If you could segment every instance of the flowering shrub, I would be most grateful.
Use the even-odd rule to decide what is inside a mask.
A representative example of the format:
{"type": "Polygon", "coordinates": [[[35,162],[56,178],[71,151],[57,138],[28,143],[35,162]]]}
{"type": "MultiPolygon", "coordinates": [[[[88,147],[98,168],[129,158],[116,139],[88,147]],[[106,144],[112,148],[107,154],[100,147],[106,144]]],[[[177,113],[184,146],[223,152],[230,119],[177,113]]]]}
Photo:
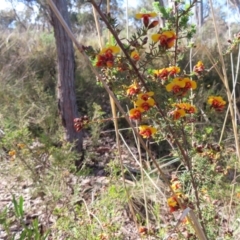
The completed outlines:
{"type": "MultiPolygon", "coordinates": [[[[206,160],[215,159],[216,163],[221,148],[214,149],[213,147],[205,151],[205,147],[194,143],[196,141],[205,139],[197,133],[194,123],[198,121],[203,110],[199,111],[197,98],[198,88],[201,84],[199,76],[205,72],[205,67],[202,61],[198,61],[191,71],[188,72],[180,68],[181,60],[180,39],[190,39],[196,30],[188,24],[190,12],[196,2],[195,0],[188,6],[184,6],[179,3],[175,7],[176,17],[168,15],[168,24],[160,28],[158,20],[151,20],[159,15],[154,12],[137,13],[135,18],[142,20],[143,26],[137,30],[130,39],[126,39],[120,40],[114,19],[112,19],[112,25],[108,26],[115,39],[114,44],[107,46],[100,51],[95,53],[95,58],[92,62],[98,69],[105,81],[111,85],[112,90],[123,98],[126,97],[130,100],[131,107],[127,114],[129,119],[138,123],[138,137],[158,141],[165,139],[173,149],[172,154],[177,155],[185,169],[189,187],[192,191],[191,201],[187,196],[186,189],[182,188],[183,183],[178,179],[168,183],[170,191],[167,203],[171,213],[190,207],[196,211],[201,224],[202,230],[206,234],[205,226],[206,222],[204,218],[200,200],[202,194],[198,186],[204,183],[196,167],[195,160],[196,156],[200,156],[206,160]],[[163,66],[158,60],[167,56],[168,63],[163,66]]],[[[227,103],[221,96],[210,96],[203,101],[211,107],[207,110],[215,110],[215,114],[221,114],[224,110],[227,103]]],[[[160,8],[158,10],[163,16],[167,15],[167,11],[160,8]]],[[[215,161],[209,161],[210,166],[215,161]]]]}

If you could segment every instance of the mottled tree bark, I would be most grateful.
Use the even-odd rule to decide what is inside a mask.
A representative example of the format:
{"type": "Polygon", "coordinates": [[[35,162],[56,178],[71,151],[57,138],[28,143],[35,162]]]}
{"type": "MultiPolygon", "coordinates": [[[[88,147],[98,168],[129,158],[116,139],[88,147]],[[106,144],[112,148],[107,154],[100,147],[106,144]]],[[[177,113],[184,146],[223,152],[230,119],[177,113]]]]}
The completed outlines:
{"type": "MultiPolygon", "coordinates": [[[[73,119],[78,117],[77,104],[76,106],[75,84],[75,65],[73,44],[71,40],[65,31],[55,15],[51,10],[51,17],[52,23],[54,30],[57,52],[58,77],[57,92],[59,114],[62,120],[62,124],[65,130],[65,140],[72,142],[76,142],[76,150],[80,152],[82,149],[82,133],[77,133],[74,128],[73,119]]],[[[53,0],[53,1],[64,19],[70,27],[70,21],[67,8],[67,4],[66,0],[53,0]]]]}

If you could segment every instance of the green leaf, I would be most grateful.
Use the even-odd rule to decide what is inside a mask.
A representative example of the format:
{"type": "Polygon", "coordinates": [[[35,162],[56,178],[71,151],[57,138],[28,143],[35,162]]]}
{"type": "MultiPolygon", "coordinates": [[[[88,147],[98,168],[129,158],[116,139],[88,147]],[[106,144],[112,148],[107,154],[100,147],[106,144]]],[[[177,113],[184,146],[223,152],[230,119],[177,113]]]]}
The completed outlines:
{"type": "Polygon", "coordinates": [[[24,200],[22,196],[20,196],[19,201],[19,207],[18,205],[20,217],[23,218],[24,214],[23,206],[24,200]]]}
{"type": "Polygon", "coordinates": [[[19,240],[25,240],[26,238],[27,233],[27,229],[24,229],[21,233],[19,240]]]}
{"type": "Polygon", "coordinates": [[[206,126],[205,131],[207,134],[211,134],[213,130],[213,128],[211,127],[207,127],[206,126]]]}
{"type": "Polygon", "coordinates": [[[42,240],[48,239],[47,238],[50,233],[50,230],[47,230],[43,237],[42,236],[42,240]]]}
{"type": "Polygon", "coordinates": [[[149,69],[151,68],[147,69],[147,73],[150,74],[152,74],[154,70],[155,69],[149,69]]]}
{"type": "Polygon", "coordinates": [[[24,215],[23,204],[24,200],[22,196],[20,196],[19,201],[19,203],[16,199],[14,194],[13,197],[12,201],[14,206],[14,208],[15,214],[17,218],[22,219],[23,219],[24,215]]]}
{"type": "Polygon", "coordinates": [[[169,17],[169,13],[171,12],[171,8],[165,8],[164,6],[160,6],[159,2],[155,2],[152,4],[154,12],[160,13],[163,18],[168,19],[169,17]]]}
{"type": "Polygon", "coordinates": [[[153,9],[154,11],[160,13],[161,12],[160,7],[160,6],[159,2],[154,2],[153,4],[152,2],[153,9]]]}
{"type": "Polygon", "coordinates": [[[14,195],[13,196],[13,200],[12,200],[14,207],[15,215],[19,218],[20,218],[20,214],[17,201],[14,195]]]}
{"type": "Polygon", "coordinates": [[[116,41],[113,35],[111,35],[109,41],[105,44],[108,46],[112,46],[116,45],[116,41]]]}

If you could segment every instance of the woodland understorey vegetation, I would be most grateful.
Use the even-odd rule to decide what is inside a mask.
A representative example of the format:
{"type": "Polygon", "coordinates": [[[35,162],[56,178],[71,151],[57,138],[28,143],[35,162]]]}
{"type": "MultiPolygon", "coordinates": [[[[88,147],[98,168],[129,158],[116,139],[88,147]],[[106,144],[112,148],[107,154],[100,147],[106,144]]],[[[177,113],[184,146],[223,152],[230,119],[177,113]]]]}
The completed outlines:
{"type": "MultiPolygon", "coordinates": [[[[1,63],[1,86],[0,100],[2,104],[0,119],[1,157],[2,169],[10,169],[10,175],[17,176],[20,182],[31,179],[32,199],[40,198],[43,209],[41,214],[30,220],[24,208],[28,201],[20,195],[18,199],[12,191],[12,207],[5,207],[0,213],[1,230],[8,239],[183,239],[236,239],[240,238],[239,225],[239,213],[240,190],[238,184],[240,154],[239,143],[239,82],[238,78],[240,37],[237,29],[229,38],[222,29],[222,21],[214,10],[215,7],[210,0],[209,7],[210,16],[205,25],[199,28],[192,22],[193,13],[198,2],[173,1],[168,7],[160,5],[158,1],[134,13],[136,29],[124,29],[115,13],[111,13],[110,1],[106,2],[107,12],[103,10],[103,5],[92,0],[86,3],[93,7],[93,12],[98,42],[80,43],[68,26],[60,17],[59,13],[53,9],[51,0],[47,2],[75,45],[75,79],[78,110],[81,116],[71,119],[76,131],[84,134],[83,149],[81,153],[74,151],[74,144],[66,141],[58,114],[56,95],[57,70],[56,65],[56,48],[52,31],[39,31],[37,35],[31,28],[23,33],[15,29],[5,32],[0,39],[1,63]],[[10,230],[12,225],[17,225],[20,230],[17,234],[10,230]],[[75,164],[80,158],[81,162],[77,169],[75,164]],[[208,38],[207,33],[212,36],[214,31],[214,37],[208,38]]],[[[226,24],[230,31],[236,28],[226,24]]]]}

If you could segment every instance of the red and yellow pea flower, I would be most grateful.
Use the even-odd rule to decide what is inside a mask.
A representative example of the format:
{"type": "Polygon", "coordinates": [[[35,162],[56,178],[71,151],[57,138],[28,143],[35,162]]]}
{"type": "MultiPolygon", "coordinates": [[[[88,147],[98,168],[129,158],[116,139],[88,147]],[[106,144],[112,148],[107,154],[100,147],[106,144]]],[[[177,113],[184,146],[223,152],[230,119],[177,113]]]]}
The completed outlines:
{"type": "Polygon", "coordinates": [[[167,199],[167,203],[170,209],[170,211],[171,213],[176,211],[180,209],[180,207],[177,200],[177,195],[175,195],[171,196],[171,197],[167,199]]]}
{"type": "Polygon", "coordinates": [[[140,58],[140,57],[139,53],[135,50],[133,51],[132,51],[130,56],[134,61],[138,61],[140,58]]]}
{"type": "Polygon", "coordinates": [[[26,147],[26,145],[22,143],[18,143],[17,146],[19,149],[22,149],[26,147]]]}
{"type": "Polygon", "coordinates": [[[170,114],[173,118],[173,120],[177,120],[185,116],[186,114],[186,112],[182,109],[176,109],[171,112],[170,113],[170,114]]]}
{"type": "Polygon", "coordinates": [[[146,101],[154,95],[154,92],[150,91],[152,92],[149,92],[138,94],[138,99],[142,99],[142,100],[146,101]]]}
{"type": "Polygon", "coordinates": [[[188,78],[174,78],[172,82],[167,85],[166,86],[166,90],[169,92],[173,92],[173,93],[178,95],[181,96],[185,95],[188,90],[191,89],[196,89],[197,85],[195,81],[191,80],[188,78]]]}
{"type": "Polygon", "coordinates": [[[201,74],[204,70],[205,69],[202,61],[198,61],[198,63],[194,66],[193,71],[194,72],[197,74],[201,74]]]}
{"type": "Polygon", "coordinates": [[[181,209],[179,202],[180,202],[183,208],[186,208],[188,204],[188,197],[181,192],[177,192],[167,199],[167,203],[170,209],[170,211],[171,213],[176,211],[180,209],[181,209]]]}
{"type": "Polygon", "coordinates": [[[171,187],[174,192],[179,192],[180,189],[181,191],[182,186],[180,181],[179,180],[177,176],[173,175],[171,181],[171,187]]]}
{"type": "Polygon", "coordinates": [[[182,224],[188,225],[189,223],[189,221],[187,217],[186,217],[182,220],[182,224]]]}
{"type": "Polygon", "coordinates": [[[169,72],[169,76],[171,77],[176,75],[176,74],[180,73],[181,69],[179,67],[175,66],[170,66],[172,67],[168,67],[167,70],[169,72]]]}
{"type": "Polygon", "coordinates": [[[166,85],[166,90],[169,92],[174,92],[172,93],[176,94],[182,91],[182,90],[185,86],[185,83],[182,78],[174,78],[172,82],[166,85]]]}
{"type": "Polygon", "coordinates": [[[144,100],[140,98],[135,102],[134,102],[136,107],[137,107],[143,110],[143,111],[147,111],[155,105],[155,102],[153,98],[149,98],[146,100],[144,100]]]}
{"type": "Polygon", "coordinates": [[[194,89],[192,90],[196,89],[197,85],[195,81],[191,80],[188,78],[184,78],[183,81],[185,82],[185,86],[184,88],[185,90],[194,89]]]}
{"type": "Polygon", "coordinates": [[[120,52],[120,48],[117,46],[109,46],[104,48],[103,48],[99,54],[103,55],[104,53],[107,57],[109,55],[107,54],[114,55],[115,55],[120,52]]]}
{"type": "MultiPolygon", "coordinates": [[[[147,92],[145,93],[141,93],[137,95],[137,99],[138,100],[134,101],[135,108],[134,108],[129,111],[129,115],[130,119],[137,120],[141,120],[141,118],[142,112],[146,112],[147,111],[155,105],[155,102],[153,98],[152,97],[154,94],[154,92],[147,92]]],[[[128,95],[132,96],[136,94],[136,93],[140,91],[140,87],[136,84],[138,83],[134,83],[128,88],[127,93],[128,95]]]]}
{"type": "Polygon", "coordinates": [[[159,41],[161,47],[165,48],[163,49],[168,49],[174,46],[175,42],[176,37],[177,39],[175,32],[171,31],[165,31],[160,34],[153,34],[152,37],[153,42],[157,42],[159,41]]]}
{"type": "MultiPolygon", "coordinates": [[[[149,26],[149,18],[153,17],[152,18],[157,16],[157,13],[153,12],[149,12],[151,13],[137,13],[135,16],[136,19],[143,19],[143,23],[146,28],[149,26]]],[[[154,25],[153,28],[155,25],[154,23],[154,25]]]]}
{"type": "Polygon", "coordinates": [[[217,111],[222,111],[226,105],[226,100],[225,102],[221,96],[210,96],[208,99],[208,104],[209,104],[211,108],[213,108],[217,111]]]}
{"type": "Polygon", "coordinates": [[[147,111],[155,105],[155,102],[153,98],[152,97],[154,94],[154,92],[145,92],[147,93],[142,93],[138,94],[137,99],[134,103],[135,103],[135,106],[140,108],[144,111],[147,111]]]}
{"type": "Polygon", "coordinates": [[[120,52],[120,48],[117,46],[108,46],[110,47],[103,48],[100,53],[96,56],[96,61],[95,65],[98,67],[109,67],[109,68],[113,66],[114,64],[114,55],[115,55],[120,52]]]}
{"type": "Polygon", "coordinates": [[[157,20],[155,20],[151,22],[148,26],[148,30],[152,28],[153,28],[159,24],[159,21],[157,20]]]}
{"type": "Polygon", "coordinates": [[[152,70],[154,71],[152,72],[155,78],[160,78],[158,79],[166,80],[168,77],[169,73],[167,69],[168,68],[163,68],[163,69],[156,70],[152,70]]]}
{"type": "Polygon", "coordinates": [[[146,18],[155,17],[157,16],[157,13],[153,12],[149,12],[151,13],[137,13],[135,16],[136,19],[146,18]]]}
{"type": "Polygon", "coordinates": [[[138,94],[140,91],[140,87],[135,81],[134,83],[130,85],[127,89],[127,94],[128,96],[132,96],[138,94]]]}
{"type": "Polygon", "coordinates": [[[180,68],[176,66],[172,66],[170,67],[157,70],[153,70],[153,72],[152,72],[156,78],[158,78],[162,80],[167,80],[168,77],[172,77],[179,73],[180,72],[180,68]]]}
{"type": "Polygon", "coordinates": [[[16,156],[16,151],[14,150],[10,150],[8,153],[9,157],[10,155],[10,160],[13,160],[11,161],[15,160],[16,156]]]}
{"type": "Polygon", "coordinates": [[[16,155],[16,151],[14,150],[10,150],[8,153],[8,155],[12,157],[16,155]]]}
{"type": "Polygon", "coordinates": [[[187,114],[193,114],[197,112],[197,111],[196,107],[192,105],[189,103],[176,103],[172,105],[177,108],[171,112],[170,113],[171,117],[172,116],[174,120],[177,120],[183,117],[187,114]]]}
{"type": "Polygon", "coordinates": [[[181,186],[181,182],[179,181],[173,181],[173,183],[171,185],[172,190],[175,192],[179,191],[182,187],[181,186]]]}
{"type": "Polygon", "coordinates": [[[178,108],[176,109],[182,109],[186,112],[185,113],[189,114],[193,114],[197,112],[197,110],[195,106],[190,104],[191,103],[176,103],[172,105],[178,108]]]}
{"type": "Polygon", "coordinates": [[[153,127],[146,125],[142,125],[140,126],[139,127],[139,134],[144,138],[149,138],[157,132],[157,129],[153,127]]]}
{"type": "Polygon", "coordinates": [[[145,111],[141,108],[137,107],[138,108],[134,108],[130,110],[129,111],[129,118],[133,120],[141,120],[142,114],[143,111],[145,111]]]}

